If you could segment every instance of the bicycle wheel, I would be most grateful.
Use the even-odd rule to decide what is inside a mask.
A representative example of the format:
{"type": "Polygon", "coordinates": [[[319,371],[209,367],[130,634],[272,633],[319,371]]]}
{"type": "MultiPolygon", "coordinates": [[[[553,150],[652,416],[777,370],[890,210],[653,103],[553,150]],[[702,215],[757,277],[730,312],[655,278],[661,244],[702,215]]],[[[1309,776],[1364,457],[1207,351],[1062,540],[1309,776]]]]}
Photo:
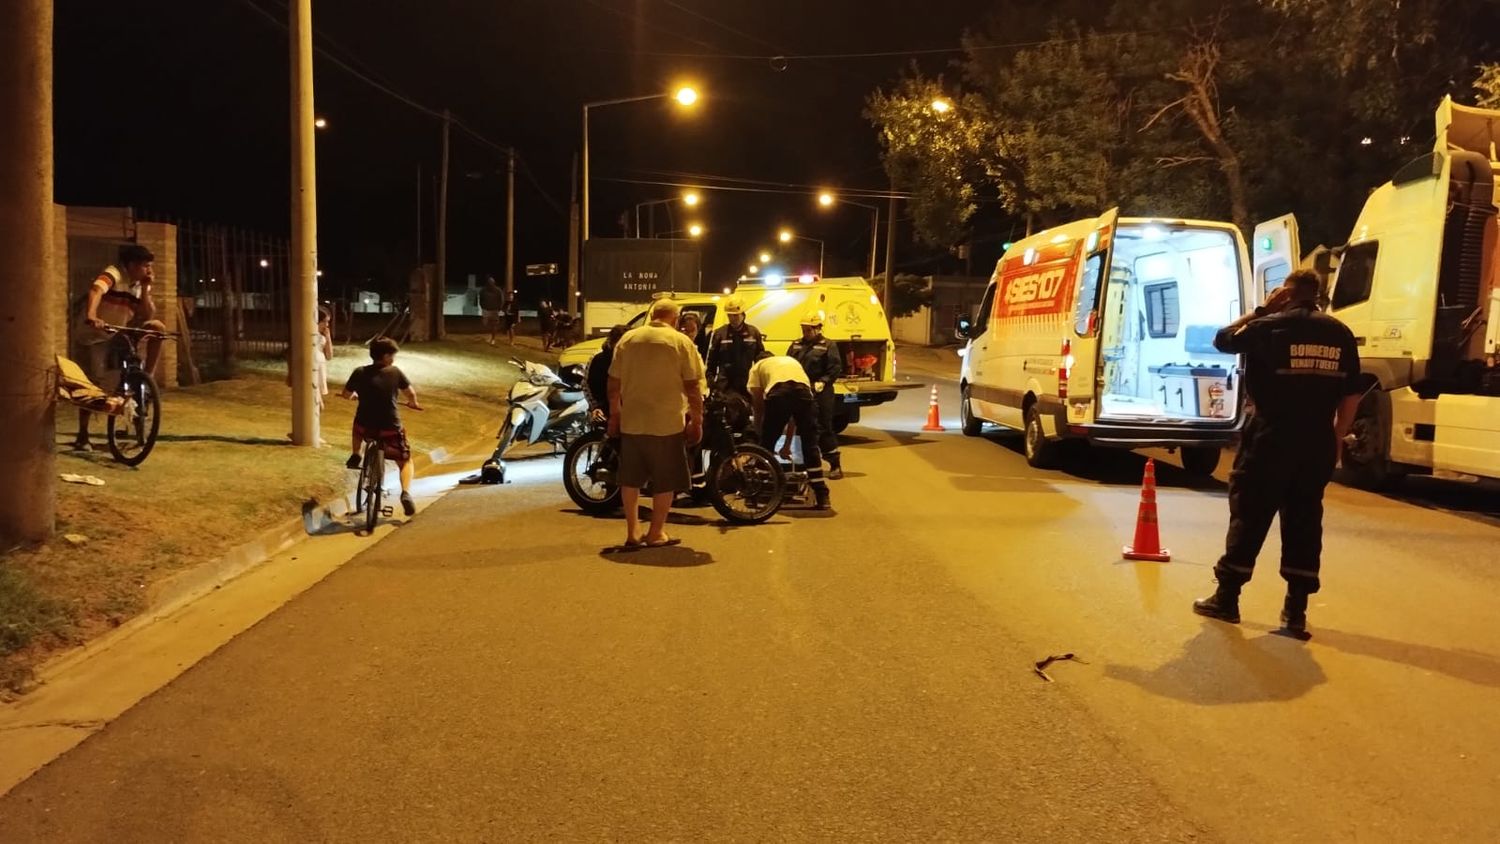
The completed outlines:
{"type": "Polygon", "coordinates": [[[367,454],[361,460],[359,477],[354,492],[354,512],[362,513],[365,508],[369,474],[373,468],[367,454]]]}
{"type": "Polygon", "coordinates": [[[364,512],[366,533],[372,533],[376,526],[381,512],[384,478],[384,456],[380,444],[374,444],[367,447],[364,461],[365,469],[362,479],[365,490],[364,512]]]}
{"type": "Polygon", "coordinates": [[[127,412],[107,416],[107,442],[112,455],[118,462],[134,467],[144,461],[155,445],[159,431],[160,419],[160,400],[156,385],[149,375],[141,371],[129,371],[122,374],[121,393],[127,400],[127,412]]]}
{"type": "Polygon", "coordinates": [[[727,520],[739,524],[757,524],[765,521],[778,511],[784,500],[786,483],[783,470],[776,458],[771,452],[757,445],[745,443],[738,445],[728,457],[717,459],[710,465],[708,482],[712,507],[727,520]]]}
{"type": "Polygon", "coordinates": [[[617,454],[601,431],[591,431],[574,440],[566,451],[564,463],[564,485],[570,499],[585,512],[594,515],[602,515],[618,508],[621,496],[620,488],[613,482],[613,475],[618,463],[617,454]]]}

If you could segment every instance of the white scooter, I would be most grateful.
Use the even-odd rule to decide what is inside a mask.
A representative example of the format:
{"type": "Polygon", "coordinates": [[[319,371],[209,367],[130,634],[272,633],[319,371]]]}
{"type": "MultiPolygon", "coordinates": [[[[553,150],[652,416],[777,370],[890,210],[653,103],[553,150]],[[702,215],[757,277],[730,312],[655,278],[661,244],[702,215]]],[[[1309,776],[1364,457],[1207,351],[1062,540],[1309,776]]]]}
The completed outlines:
{"type": "Polygon", "coordinates": [[[501,484],[505,478],[504,456],[516,445],[546,441],[552,445],[554,454],[560,453],[589,428],[589,404],[582,386],[583,375],[580,367],[570,365],[559,375],[543,364],[513,359],[509,363],[522,370],[522,377],[513,384],[508,395],[508,407],[497,434],[497,447],[477,475],[466,477],[461,483],[501,484]]]}

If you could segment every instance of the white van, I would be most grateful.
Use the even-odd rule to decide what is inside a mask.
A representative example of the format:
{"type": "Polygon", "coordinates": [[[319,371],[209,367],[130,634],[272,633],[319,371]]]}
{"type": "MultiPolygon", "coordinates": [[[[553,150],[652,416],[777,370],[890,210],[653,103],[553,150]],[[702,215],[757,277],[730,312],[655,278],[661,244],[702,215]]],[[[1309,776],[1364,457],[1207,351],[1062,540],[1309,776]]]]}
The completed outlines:
{"type": "Polygon", "coordinates": [[[1214,334],[1257,303],[1245,243],[1233,224],[1203,221],[1123,218],[1113,210],[1102,216],[1053,228],[1013,244],[999,261],[974,320],[961,319],[957,334],[968,341],[961,370],[961,417],[964,434],[978,435],[985,421],[1025,431],[1025,457],[1034,467],[1055,464],[1063,439],[1125,448],[1155,446],[1180,448],[1187,470],[1207,475],[1217,467],[1221,448],[1233,442],[1242,423],[1240,361],[1213,348],[1214,334]]]}
{"type": "MultiPolygon", "coordinates": [[[[1344,479],[1361,487],[1382,487],[1408,473],[1429,472],[1464,480],[1500,478],[1500,223],[1496,223],[1500,184],[1500,111],[1459,106],[1446,97],[1438,107],[1434,150],[1415,159],[1370,194],[1345,245],[1334,250],[1338,263],[1332,278],[1329,313],[1349,326],[1359,344],[1362,368],[1373,386],[1361,406],[1343,456],[1344,479]]],[[[1273,284],[1299,256],[1295,219],[1288,216],[1261,225],[1254,235],[1256,266],[1264,284],[1273,284]]]]}

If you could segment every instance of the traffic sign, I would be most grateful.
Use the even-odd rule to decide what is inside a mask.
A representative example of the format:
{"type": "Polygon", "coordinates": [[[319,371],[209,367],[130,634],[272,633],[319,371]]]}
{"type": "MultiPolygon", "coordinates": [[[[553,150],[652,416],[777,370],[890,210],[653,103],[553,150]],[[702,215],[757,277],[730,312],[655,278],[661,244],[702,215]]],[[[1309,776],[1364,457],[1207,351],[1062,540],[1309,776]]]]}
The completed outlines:
{"type": "Polygon", "coordinates": [[[554,276],[559,274],[559,265],[556,263],[544,263],[542,264],[529,264],[525,267],[527,276],[554,276]]]}

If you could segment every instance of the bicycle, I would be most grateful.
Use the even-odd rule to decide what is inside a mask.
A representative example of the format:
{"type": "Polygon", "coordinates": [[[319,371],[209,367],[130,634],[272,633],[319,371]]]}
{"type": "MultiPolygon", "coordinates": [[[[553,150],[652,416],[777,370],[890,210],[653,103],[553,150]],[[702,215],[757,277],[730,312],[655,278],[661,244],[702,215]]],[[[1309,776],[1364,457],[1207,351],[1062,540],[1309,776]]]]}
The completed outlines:
{"type": "Polygon", "coordinates": [[[385,458],[383,445],[378,438],[366,438],[364,442],[359,481],[355,491],[355,509],[364,515],[366,534],[373,533],[380,517],[393,515],[393,507],[381,505],[384,494],[385,469],[384,462],[385,458]]]}
{"type": "Polygon", "coordinates": [[[138,339],[148,338],[177,340],[180,334],[141,328],[107,326],[102,330],[114,336],[107,342],[119,344],[122,350],[118,383],[112,391],[105,391],[88,379],[74,362],[59,356],[58,394],[61,399],[82,409],[105,414],[108,449],[116,461],[131,467],[138,466],[151,452],[158,438],[160,423],[160,393],[155,381],[145,369],[137,348],[138,339]]]}

